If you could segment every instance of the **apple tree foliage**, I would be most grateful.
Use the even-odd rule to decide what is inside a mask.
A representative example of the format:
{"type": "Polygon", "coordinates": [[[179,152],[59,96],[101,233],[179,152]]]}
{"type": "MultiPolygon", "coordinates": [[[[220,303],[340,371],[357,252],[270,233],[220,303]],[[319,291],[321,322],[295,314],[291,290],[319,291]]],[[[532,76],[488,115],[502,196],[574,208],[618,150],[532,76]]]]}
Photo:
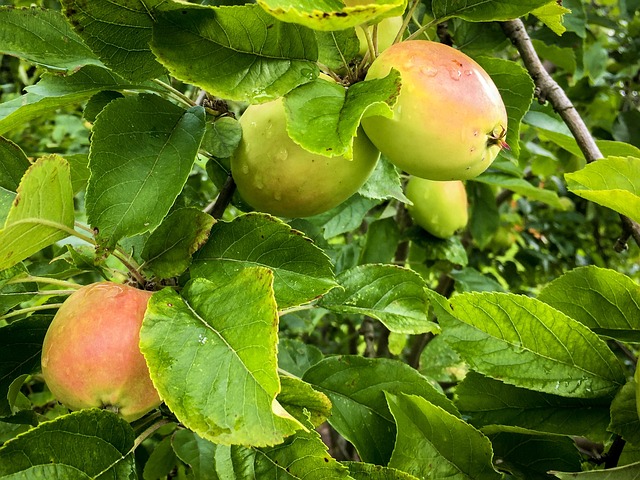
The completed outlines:
{"type": "Polygon", "coordinates": [[[579,0],[386,0],[350,2],[335,0],[258,0],[254,4],[229,1],[120,0],[0,1],[0,479],[178,478],[191,479],[533,479],[556,478],[631,479],[640,476],[640,430],[634,374],[640,343],[640,252],[637,242],[640,211],[640,0],[579,0]],[[360,191],[333,210],[308,218],[278,218],[251,210],[234,191],[228,163],[243,134],[237,120],[248,105],[285,97],[289,135],[307,151],[348,157],[362,116],[389,115],[403,79],[396,73],[374,82],[362,82],[368,61],[358,57],[357,27],[404,13],[405,37],[450,43],[478,61],[496,82],[509,112],[508,151],[504,150],[488,171],[466,183],[470,204],[469,227],[448,239],[436,239],[408,221],[403,190],[406,176],[383,158],[360,191]],[[140,346],[164,405],[131,425],[107,410],[68,411],[51,396],[39,373],[42,339],[57,308],[76,287],[105,279],[126,282],[154,291],[142,328],[140,346]],[[543,65],[574,104],[604,158],[587,164],[581,142],[545,98],[503,29],[503,22],[520,18],[543,65]],[[321,71],[342,81],[334,86],[318,79],[321,71]]]}

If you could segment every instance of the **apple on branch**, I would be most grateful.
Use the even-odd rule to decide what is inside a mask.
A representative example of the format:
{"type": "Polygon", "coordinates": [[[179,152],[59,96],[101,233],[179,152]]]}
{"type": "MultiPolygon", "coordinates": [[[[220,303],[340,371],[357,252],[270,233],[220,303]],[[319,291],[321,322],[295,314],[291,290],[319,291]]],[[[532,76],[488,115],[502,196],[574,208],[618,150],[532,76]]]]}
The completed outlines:
{"type": "Polygon", "coordinates": [[[139,348],[139,334],[148,301],[153,293],[113,282],[101,282],[82,287],[67,298],[55,316],[45,336],[42,353],[42,371],[45,381],[55,398],[72,410],[95,407],[108,409],[120,415],[127,421],[136,420],[160,405],[161,400],[151,381],[146,362],[139,348]]]}
{"type": "Polygon", "coordinates": [[[439,238],[445,239],[452,236],[456,231],[465,227],[468,222],[468,201],[465,186],[461,181],[434,181],[413,176],[407,183],[405,191],[406,196],[413,204],[406,207],[414,223],[418,225],[431,234],[439,238]]]}
{"type": "Polygon", "coordinates": [[[231,170],[239,193],[246,202],[258,211],[291,218],[312,216],[327,211],[345,201],[363,185],[373,171],[380,154],[360,128],[354,140],[352,160],[347,159],[343,156],[329,157],[307,151],[293,141],[287,133],[285,110],[282,98],[271,102],[249,106],[240,119],[243,132],[241,143],[231,159],[231,170]]]}
{"type": "Polygon", "coordinates": [[[371,116],[363,118],[362,125],[369,138],[390,161],[409,174],[432,180],[461,180],[474,178],[488,168],[502,148],[506,148],[507,113],[499,91],[488,74],[473,60],[458,50],[440,43],[420,40],[412,40],[393,45],[382,53],[371,65],[365,80],[386,77],[393,67],[401,73],[402,87],[393,111],[393,118],[371,116]]]}

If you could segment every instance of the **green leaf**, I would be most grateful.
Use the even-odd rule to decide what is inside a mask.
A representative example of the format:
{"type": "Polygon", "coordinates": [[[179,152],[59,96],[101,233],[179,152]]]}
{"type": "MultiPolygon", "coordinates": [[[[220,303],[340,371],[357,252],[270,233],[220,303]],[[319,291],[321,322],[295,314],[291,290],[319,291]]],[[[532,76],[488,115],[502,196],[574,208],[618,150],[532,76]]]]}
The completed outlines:
{"type": "Polygon", "coordinates": [[[218,117],[215,121],[207,123],[207,127],[202,144],[203,148],[217,158],[226,158],[231,157],[233,153],[240,143],[242,136],[242,129],[238,121],[231,117],[218,117]]]}
{"type": "Polygon", "coordinates": [[[406,364],[394,360],[379,358],[371,359],[358,356],[335,356],[327,358],[310,368],[302,378],[328,396],[333,405],[332,416],[327,420],[338,432],[355,446],[361,459],[366,462],[378,464],[386,464],[391,456],[395,429],[393,419],[387,407],[383,392],[415,394],[427,399],[452,414],[458,414],[451,401],[433,387],[426,378],[406,364]]]}
{"type": "Polygon", "coordinates": [[[637,406],[636,389],[637,385],[632,379],[622,387],[614,399],[611,405],[611,422],[608,427],[608,430],[619,435],[628,442],[636,446],[640,446],[640,420],[637,406]]]}
{"type": "Polygon", "coordinates": [[[504,431],[488,435],[491,441],[494,453],[494,462],[499,463],[501,470],[505,470],[511,473],[517,478],[532,480],[547,480],[551,477],[546,473],[550,470],[581,471],[581,456],[572,438],[565,436],[529,434],[504,431]]]}
{"type": "Polygon", "coordinates": [[[481,182],[467,181],[465,185],[466,190],[471,202],[471,207],[469,229],[473,238],[481,249],[485,248],[494,236],[500,225],[500,215],[496,201],[496,195],[492,186],[481,182]]]}
{"type": "Polygon", "coordinates": [[[163,439],[154,447],[144,467],[143,474],[143,480],[153,480],[167,478],[171,472],[175,467],[177,463],[177,457],[174,452],[172,444],[172,438],[169,436],[163,439]]]}
{"type": "Polygon", "coordinates": [[[515,2],[508,0],[432,0],[433,17],[440,22],[446,18],[455,17],[459,17],[469,21],[478,22],[501,21],[509,20],[523,16],[537,8],[544,6],[550,0],[522,0],[515,2]]]}
{"type": "Polygon", "coordinates": [[[360,226],[369,210],[381,202],[378,200],[370,199],[356,193],[346,201],[334,208],[326,212],[306,219],[311,222],[322,227],[324,231],[323,235],[326,240],[354,230],[360,226]]]}
{"type": "Polygon", "coordinates": [[[375,23],[384,17],[402,15],[408,3],[404,0],[372,0],[360,2],[349,2],[347,7],[341,0],[306,0],[302,1],[282,0],[258,0],[258,4],[271,14],[282,21],[298,23],[317,30],[326,31],[342,30],[369,22],[375,23]]]}
{"type": "Polygon", "coordinates": [[[310,421],[313,426],[316,427],[323,423],[331,414],[332,404],[326,395],[313,389],[311,385],[299,379],[285,375],[280,377],[282,391],[277,395],[277,401],[295,418],[302,423],[310,421]]]}
{"type": "Polygon", "coordinates": [[[17,127],[21,127],[31,120],[58,108],[85,100],[103,89],[119,90],[137,88],[138,86],[126,81],[112,73],[107,69],[95,66],[86,66],[74,74],[66,77],[45,73],[37,84],[26,87],[28,93],[12,100],[0,104],[0,134],[17,127]]]}
{"type": "Polygon", "coordinates": [[[166,10],[157,12],[153,32],[152,48],[158,59],[175,77],[204,89],[211,94],[227,99],[259,103],[278,98],[297,86],[318,76],[317,58],[318,54],[315,37],[312,31],[298,25],[280,22],[255,5],[234,6],[217,8],[183,4],[171,4],[166,10]]]}
{"type": "Polygon", "coordinates": [[[364,185],[359,189],[358,193],[362,196],[371,199],[381,200],[390,199],[395,199],[407,204],[413,204],[404,194],[400,176],[397,168],[383,156],[381,156],[374,170],[364,185]]]}
{"type": "Polygon", "coordinates": [[[607,335],[615,337],[617,329],[623,334],[628,330],[640,330],[640,286],[631,279],[623,274],[615,271],[594,266],[588,266],[575,269],[561,276],[544,287],[537,298],[599,333],[606,331],[607,335]]]}
{"type": "Polygon", "coordinates": [[[29,168],[23,177],[3,228],[0,232],[0,270],[10,267],[47,246],[68,236],[68,230],[73,229],[74,217],[73,196],[68,163],[62,158],[56,155],[51,155],[40,159],[29,168]]]}
{"type": "Polygon", "coordinates": [[[45,464],[41,465],[37,465],[9,475],[0,477],[3,480],[91,480],[91,477],[74,467],[68,465],[50,464],[45,464]]]}
{"type": "Polygon", "coordinates": [[[608,438],[607,427],[609,419],[610,396],[594,399],[583,399],[557,396],[525,389],[506,384],[470,371],[462,382],[457,386],[455,403],[471,424],[480,429],[489,425],[508,425],[538,432],[544,432],[565,435],[584,436],[596,441],[604,441],[608,438]]]}
{"type": "Polygon", "coordinates": [[[112,247],[119,239],[152,230],[160,224],[185,184],[195,160],[205,128],[205,116],[203,107],[195,107],[185,110],[155,95],[142,94],[114,100],[107,105],[94,124],[89,167],[91,171],[86,197],[86,208],[90,225],[99,229],[98,242],[106,244],[107,248],[112,247]]]}
{"type": "Polygon", "coordinates": [[[364,114],[391,117],[392,108],[400,91],[400,77],[398,72],[394,70],[387,77],[366,82],[359,82],[346,89],[341,85],[320,78],[300,86],[288,93],[284,101],[287,119],[287,130],[291,138],[305,149],[314,153],[329,156],[344,156],[348,159],[352,158],[354,135],[365,135],[363,131],[357,129],[364,114]]]}
{"type": "Polygon", "coordinates": [[[141,253],[141,257],[145,260],[143,267],[151,271],[157,278],[168,278],[180,275],[190,266],[192,254],[206,242],[209,232],[215,221],[211,216],[196,208],[187,207],[174,210],[165,218],[157,229],[149,236],[141,253]]]}
{"type": "Polygon", "coordinates": [[[568,189],[579,196],[627,216],[640,223],[640,157],[608,157],[587,165],[579,171],[565,174],[568,189]]]}
{"type": "Polygon", "coordinates": [[[413,395],[400,394],[396,395],[385,392],[386,399],[397,426],[396,442],[389,466],[423,478],[427,475],[431,478],[466,479],[472,480],[501,479],[501,475],[493,469],[491,444],[485,436],[464,421],[423,398],[413,395]]]}
{"type": "Polygon", "coordinates": [[[293,375],[300,377],[312,366],[321,361],[323,357],[321,350],[314,346],[303,342],[297,339],[280,338],[278,345],[278,364],[279,368],[293,375]]]}
{"type": "Polygon", "coordinates": [[[61,0],[65,14],[75,29],[87,44],[110,69],[127,79],[139,81],[155,78],[165,73],[163,67],[158,64],[150,50],[151,30],[154,23],[152,9],[163,2],[159,0],[146,0],[142,2],[134,2],[126,0],[114,0],[107,2],[99,2],[88,0],[61,0]]]}
{"type": "Polygon", "coordinates": [[[0,23],[3,27],[0,31],[0,53],[16,56],[49,69],[65,72],[72,71],[89,64],[101,66],[101,62],[83,42],[67,22],[63,15],[54,10],[34,8],[17,8],[1,7],[0,12],[0,23]]]}
{"type": "Polygon", "coordinates": [[[356,57],[359,51],[359,40],[353,28],[336,31],[315,31],[318,48],[318,61],[332,69],[339,70],[347,68],[351,60],[356,57]]]}
{"type": "Polygon", "coordinates": [[[532,11],[531,13],[537,17],[555,33],[561,35],[567,30],[563,23],[564,14],[571,13],[571,10],[562,6],[555,1],[552,1],[547,4],[532,11]]]}
{"type": "Polygon", "coordinates": [[[181,422],[204,438],[223,444],[270,445],[282,442],[284,438],[300,428],[300,424],[284,411],[275,399],[281,387],[276,370],[276,350],[278,319],[272,287],[273,274],[265,268],[256,267],[242,270],[232,278],[220,276],[212,280],[194,279],[183,291],[184,299],[169,288],[155,293],[150,300],[143,324],[140,345],[149,367],[152,380],[161,397],[181,422]]]}
{"type": "Polygon", "coordinates": [[[78,193],[85,190],[90,174],[88,166],[89,160],[88,154],[82,153],[77,154],[68,154],[64,157],[70,165],[70,171],[72,186],[74,194],[78,193]]]}
{"type": "Polygon", "coordinates": [[[355,480],[418,480],[414,476],[400,470],[395,469],[378,465],[369,464],[361,462],[349,461],[351,462],[342,462],[342,464],[348,467],[350,476],[355,480]]]}
{"type": "MultiPolygon", "coordinates": [[[[73,467],[91,477],[127,479],[136,478],[133,454],[130,452],[134,444],[135,435],[128,423],[113,413],[103,410],[91,409],[76,412],[56,418],[55,420],[42,423],[37,427],[5,443],[0,449],[0,475],[7,475],[26,470],[36,465],[43,465],[53,463],[73,467]]],[[[71,478],[83,478],[81,475],[71,478]]]]}
{"type": "Polygon", "coordinates": [[[634,480],[640,477],[640,462],[625,465],[625,466],[601,470],[587,471],[578,473],[562,472],[550,471],[549,473],[560,479],[565,480],[573,479],[573,478],[589,480],[634,480]]]}
{"type": "Polygon", "coordinates": [[[430,295],[443,331],[444,338],[473,369],[490,377],[518,386],[556,395],[581,398],[592,398],[611,395],[624,383],[624,375],[620,363],[604,341],[582,324],[538,300],[521,295],[487,292],[456,295],[450,302],[430,290],[430,295]]]}
{"type": "Polygon", "coordinates": [[[6,313],[12,308],[21,303],[29,300],[35,295],[38,290],[37,284],[30,282],[11,283],[10,281],[20,277],[27,276],[29,272],[23,264],[19,263],[8,269],[0,271],[0,316],[6,313]]]}
{"type": "Polygon", "coordinates": [[[40,371],[40,356],[42,348],[42,343],[50,322],[51,318],[43,316],[32,316],[22,320],[15,321],[8,325],[0,328],[0,417],[11,415],[11,407],[8,401],[9,388],[14,380],[22,375],[34,373],[40,371]]]}
{"type": "Polygon", "coordinates": [[[512,191],[529,199],[542,202],[558,210],[563,210],[564,207],[555,191],[549,190],[535,186],[523,179],[514,177],[503,173],[493,172],[486,172],[473,179],[475,181],[489,185],[497,186],[512,191]]]}
{"type": "Polygon", "coordinates": [[[397,247],[400,242],[401,236],[397,222],[393,217],[388,217],[383,219],[374,221],[369,224],[367,229],[366,242],[361,254],[359,264],[368,264],[383,263],[388,264],[392,263],[397,247]]]}
{"type": "Polygon", "coordinates": [[[246,214],[236,218],[231,222],[219,222],[212,228],[209,241],[194,257],[194,261],[190,271],[192,277],[225,277],[230,278],[243,269],[261,266],[271,269],[274,273],[274,288],[279,309],[308,302],[328,291],[336,285],[333,274],[333,268],[328,257],[299,232],[291,229],[288,225],[274,217],[263,214],[246,214]]]}
{"type": "Polygon", "coordinates": [[[320,306],[339,313],[360,314],[379,319],[391,332],[414,334],[439,331],[439,327],[428,319],[429,300],[424,290],[426,285],[420,275],[411,270],[397,266],[389,265],[368,264],[355,267],[340,274],[336,279],[342,288],[332,290],[320,300],[320,306]]]}
{"type": "Polygon", "coordinates": [[[348,471],[327,454],[327,448],[315,431],[301,432],[288,438],[280,445],[270,448],[252,449],[240,446],[224,446],[211,443],[186,430],[181,430],[174,435],[174,447],[178,456],[192,467],[200,480],[243,480],[248,478],[294,480],[298,479],[319,480],[349,480],[348,471]]]}
{"type": "Polygon", "coordinates": [[[510,146],[512,155],[517,158],[521,152],[519,142],[521,121],[529,109],[533,97],[535,85],[526,69],[512,61],[492,57],[482,56],[474,58],[491,77],[498,89],[505,105],[508,117],[508,124],[506,140],[510,146]]]}
{"type": "Polygon", "coordinates": [[[24,174],[31,164],[23,151],[13,142],[3,137],[0,137],[0,188],[15,192],[19,185],[20,181],[24,174]]]}

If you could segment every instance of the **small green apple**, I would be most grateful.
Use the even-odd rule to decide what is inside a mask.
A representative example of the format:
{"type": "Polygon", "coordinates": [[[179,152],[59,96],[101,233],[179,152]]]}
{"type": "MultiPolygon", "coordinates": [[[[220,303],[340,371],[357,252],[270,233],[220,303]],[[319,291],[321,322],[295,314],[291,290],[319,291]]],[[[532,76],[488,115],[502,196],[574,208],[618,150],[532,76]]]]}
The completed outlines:
{"type": "Polygon", "coordinates": [[[407,210],[415,223],[434,236],[445,239],[453,235],[456,231],[465,227],[468,221],[467,198],[465,187],[461,181],[435,181],[412,176],[406,186],[405,192],[406,196],[414,205],[407,205],[407,210]]]}
{"type": "MultiPolygon", "coordinates": [[[[382,52],[391,46],[403,24],[403,16],[395,16],[393,17],[386,17],[377,24],[377,45],[378,53],[382,52]]],[[[362,28],[358,27],[356,30],[356,34],[359,40],[360,45],[359,52],[359,56],[364,56],[369,50],[368,43],[362,28]]],[[[373,34],[373,26],[363,26],[363,28],[367,28],[373,34]]]]}
{"type": "Polygon", "coordinates": [[[45,381],[55,398],[72,410],[95,407],[112,410],[128,421],[133,421],[160,405],[161,401],[151,381],[146,362],[139,348],[139,334],[148,301],[152,293],[112,282],[101,282],[82,287],[67,298],[55,316],[45,336],[42,353],[42,371],[45,381]]]}
{"type": "Polygon", "coordinates": [[[243,132],[241,143],[231,159],[231,171],[242,199],[259,211],[290,218],[311,216],[327,211],[343,202],[356,192],[366,182],[377,162],[379,153],[360,128],[353,145],[353,159],[349,160],[342,156],[328,157],[307,151],[293,141],[287,133],[285,111],[283,100],[279,99],[271,102],[249,106],[240,119],[243,132]]]}
{"type": "Polygon", "coordinates": [[[386,77],[392,68],[401,72],[402,86],[394,110],[393,118],[371,116],[363,118],[362,125],[369,138],[390,161],[406,172],[419,177],[435,180],[460,180],[474,178],[488,168],[505,144],[504,139],[507,126],[507,113],[499,92],[489,75],[473,60],[458,50],[440,43],[420,40],[414,40],[395,44],[380,54],[367,73],[366,80],[386,77]]]}

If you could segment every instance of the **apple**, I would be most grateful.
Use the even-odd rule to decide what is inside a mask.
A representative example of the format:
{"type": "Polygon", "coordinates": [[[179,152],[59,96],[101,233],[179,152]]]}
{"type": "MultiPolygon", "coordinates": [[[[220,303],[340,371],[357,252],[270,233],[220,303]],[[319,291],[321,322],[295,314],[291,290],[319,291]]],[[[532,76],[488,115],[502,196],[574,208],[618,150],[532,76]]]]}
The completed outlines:
{"type": "Polygon", "coordinates": [[[460,181],[435,181],[412,176],[405,187],[405,195],[414,205],[407,205],[407,209],[414,222],[428,232],[439,238],[445,239],[453,235],[456,231],[465,227],[468,221],[468,205],[467,196],[464,184],[460,181]]]}
{"type": "Polygon", "coordinates": [[[412,40],[393,45],[379,55],[370,68],[364,80],[386,77],[392,68],[401,72],[402,87],[393,111],[393,118],[370,116],[363,118],[362,125],[374,145],[394,164],[411,175],[433,180],[460,180],[474,178],[488,168],[502,148],[506,146],[507,113],[498,89],[489,76],[476,62],[458,50],[440,43],[421,40],[412,40]]]}
{"type": "Polygon", "coordinates": [[[243,133],[241,142],[231,159],[231,169],[238,191],[245,202],[259,211],[290,218],[311,216],[327,211],[343,202],[356,192],[366,182],[377,162],[379,153],[360,128],[354,141],[353,160],[348,160],[342,156],[328,157],[310,152],[295,143],[287,133],[284,103],[281,98],[271,102],[249,106],[240,119],[243,133]]]}
{"type": "Polygon", "coordinates": [[[139,334],[148,301],[152,293],[112,282],[100,282],[82,287],[68,297],[56,314],[45,336],[42,353],[42,372],[46,383],[55,398],[72,410],[95,407],[108,409],[117,413],[130,423],[160,405],[161,400],[151,381],[147,365],[139,347],[139,334]]]}
{"type": "MultiPolygon", "coordinates": [[[[403,24],[403,16],[395,16],[393,17],[386,17],[377,24],[377,45],[378,53],[382,52],[391,46],[403,24]]],[[[369,50],[368,43],[362,28],[367,28],[373,35],[373,26],[362,25],[364,26],[356,28],[356,34],[360,43],[359,54],[360,56],[364,56],[369,50]]]]}

